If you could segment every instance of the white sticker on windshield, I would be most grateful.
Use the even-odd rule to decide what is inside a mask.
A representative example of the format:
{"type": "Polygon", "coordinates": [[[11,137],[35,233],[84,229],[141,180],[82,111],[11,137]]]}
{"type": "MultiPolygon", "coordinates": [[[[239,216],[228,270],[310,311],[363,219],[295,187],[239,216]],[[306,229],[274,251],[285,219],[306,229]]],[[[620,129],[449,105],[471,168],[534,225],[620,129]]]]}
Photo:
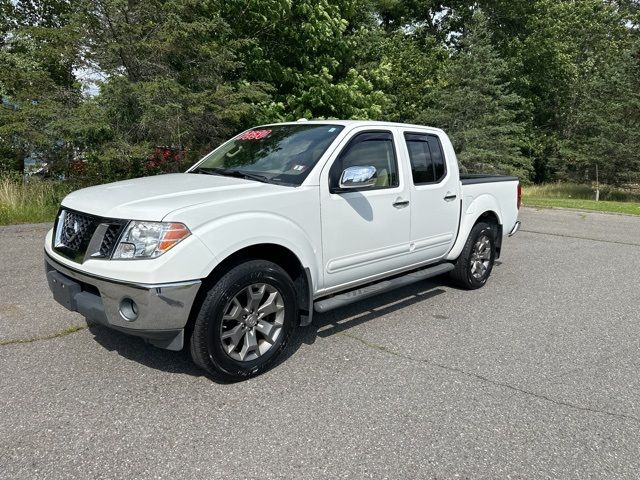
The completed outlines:
{"type": "Polygon", "coordinates": [[[335,131],[336,130],[335,126],[334,128],[331,128],[327,131],[330,133],[335,131]]]}
{"type": "Polygon", "coordinates": [[[293,170],[298,171],[304,171],[306,168],[306,166],[302,165],[295,165],[294,167],[293,165],[293,170]]]}

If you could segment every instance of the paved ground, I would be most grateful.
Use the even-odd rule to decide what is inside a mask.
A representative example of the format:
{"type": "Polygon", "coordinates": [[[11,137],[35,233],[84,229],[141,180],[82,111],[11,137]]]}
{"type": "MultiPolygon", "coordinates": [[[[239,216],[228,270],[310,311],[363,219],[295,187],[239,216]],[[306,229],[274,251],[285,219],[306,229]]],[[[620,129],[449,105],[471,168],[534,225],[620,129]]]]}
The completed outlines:
{"type": "Polygon", "coordinates": [[[488,285],[478,292],[459,291],[437,279],[316,318],[314,325],[301,331],[285,362],[263,376],[244,383],[220,386],[199,373],[184,354],[159,350],[135,339],[98,327],[44,340],[84,321],[53,303],[42,275],[42,225],[0,228],[0,479],[57,478],[490,478],[638,478],[640,467],[640,218],[575,212],[526,209],[521,216],[525,230],[506,243],[505,252],[488,285]]]}

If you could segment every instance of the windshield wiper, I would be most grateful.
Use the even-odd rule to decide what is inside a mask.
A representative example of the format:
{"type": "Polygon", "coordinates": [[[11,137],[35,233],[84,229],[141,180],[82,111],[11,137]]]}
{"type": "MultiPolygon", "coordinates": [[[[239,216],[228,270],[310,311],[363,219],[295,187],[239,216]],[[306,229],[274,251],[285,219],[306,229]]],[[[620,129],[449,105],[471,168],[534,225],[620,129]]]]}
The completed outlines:
{"type": "Polygon", "coordinates": [[[265,183],[270,183],[270,179],[263,175],[237,170],[226,170],[224,174],[235,177],[248,179],[257,181],[265,183]]]}
{"type": "Polygon", "coordinates": [[[211,167],[198,167],[193,171],[199,173],[201,172],[206,174],[215,175],[228,176],[232,177],[248,179],[265,183],[270,183],[270,179],[265,176],[248,172],[237,170],[229,170],[221,168],[211,167]]]}
{"type": "Polygon", "coordinates": [[[222,174],[218,171],[223,169],[212,168],[202,167],[197,167],[197,168],[188,173],[202,173],[210,175],[220,175],[222,174]]]}

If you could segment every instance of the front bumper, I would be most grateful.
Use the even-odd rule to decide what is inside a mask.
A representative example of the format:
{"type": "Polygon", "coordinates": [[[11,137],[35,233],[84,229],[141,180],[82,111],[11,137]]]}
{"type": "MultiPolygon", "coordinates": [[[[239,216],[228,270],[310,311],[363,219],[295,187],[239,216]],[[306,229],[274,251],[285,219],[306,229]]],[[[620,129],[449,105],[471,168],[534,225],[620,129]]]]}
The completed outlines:
{"type": "Polygon", "coordinates": [[[49,286],[56,301],[69,310],[82,314],[89,322],[99,324],[129,334],[141,337],[153,345],[171,350],[181,350],[184,344],[184,331],[196,296],[201,284],[200,280],[166,284],[144,284],[130,283],[89,275],[61,264],[45,253],[45,269],[49,286]],[[130,307],[135,302],[135,311],[130,307]]]}

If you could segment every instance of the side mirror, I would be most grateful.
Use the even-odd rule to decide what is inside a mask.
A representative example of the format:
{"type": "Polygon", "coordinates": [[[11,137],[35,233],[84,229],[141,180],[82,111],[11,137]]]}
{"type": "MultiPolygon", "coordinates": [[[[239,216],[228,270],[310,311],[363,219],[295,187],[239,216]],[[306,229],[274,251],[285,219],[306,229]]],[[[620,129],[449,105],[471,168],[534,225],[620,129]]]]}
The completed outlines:
{"type": "Polygon", "coordinates": [[[349,189],[366,188],[374,186],[377,178],[377,171],[375,167],[371,166],[353,166],[345,169],[342,173],[339,184],[339,189],[349,189]]]}

